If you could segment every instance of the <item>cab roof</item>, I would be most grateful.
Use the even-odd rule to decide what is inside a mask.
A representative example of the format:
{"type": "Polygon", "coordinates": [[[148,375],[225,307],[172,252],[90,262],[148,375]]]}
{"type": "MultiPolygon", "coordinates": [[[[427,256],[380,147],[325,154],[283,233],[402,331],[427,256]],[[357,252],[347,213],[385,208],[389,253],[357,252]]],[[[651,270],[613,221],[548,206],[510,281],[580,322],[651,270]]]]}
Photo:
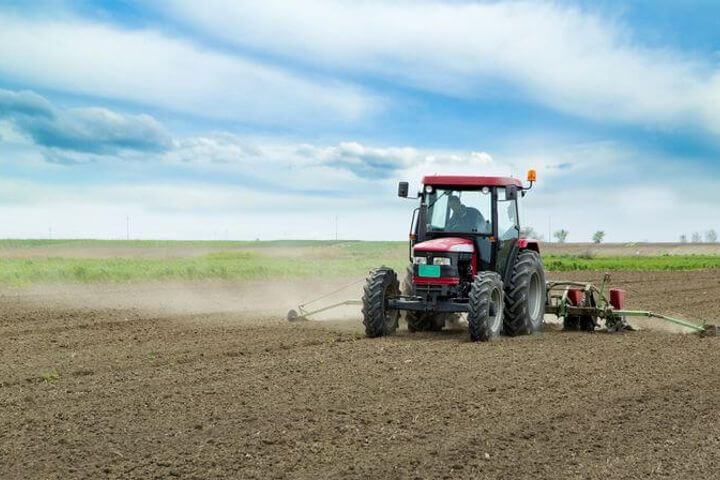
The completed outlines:
{"type": "Polygon", "coordinates": [[[522,189],[522,183],[520,179],[509,177],[470,176],[448,176],[434,175],[432,176],[425,176],[423,179],[423,185],[444,186],[452,187],[454,186],[463,187],[474,186],[478,187],[489,186],[505,186],[514,185],[522,189]]]}

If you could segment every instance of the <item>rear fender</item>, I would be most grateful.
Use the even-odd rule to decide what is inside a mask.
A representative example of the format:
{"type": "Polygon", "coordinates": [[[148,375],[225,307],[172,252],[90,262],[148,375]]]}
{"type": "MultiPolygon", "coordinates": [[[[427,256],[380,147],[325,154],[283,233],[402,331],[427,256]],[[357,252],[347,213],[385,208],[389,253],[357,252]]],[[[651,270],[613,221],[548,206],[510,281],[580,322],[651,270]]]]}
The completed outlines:
{"type": "Polygon", "coordinates": [[[508,259],[503,277],[503,280],[506,285],[512,273],[517,257],[522,250],[531,250],[540,253],[539,244],[537,240],[525,238],[519,238],[515,243],[509,256],[508,259]]]}
{"type": "Polygon", "coordinates": [[[518,249],[522,251],[523,250],[532,250],[540,254],[539,242],[534,239],[523,238],[519,238],[517,242],[518,249]]]}

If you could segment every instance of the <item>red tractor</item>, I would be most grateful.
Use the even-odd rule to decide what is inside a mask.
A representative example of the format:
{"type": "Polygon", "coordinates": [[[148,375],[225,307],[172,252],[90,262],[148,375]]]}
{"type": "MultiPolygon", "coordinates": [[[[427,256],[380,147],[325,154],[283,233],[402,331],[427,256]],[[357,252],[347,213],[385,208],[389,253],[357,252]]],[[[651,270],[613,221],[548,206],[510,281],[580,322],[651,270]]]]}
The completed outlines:
{"type": "MultiPolygon", "coordinates": [[[[414,211],[410,237],[410,264],[401,287],[395,271],[384,266],[373,270],[367,279],[362,302],[363,321],[367,337],[377,337],[391,334],[397,329],[400,313],[404,311],[409,331],[438,331],[445,327],[446,321],[466,313],[471,340],[488,341],[503,333],[510,336],[529,334],[542,326],[547,293],[543,266],[537,241],[522,237],[520,227],[519,202],[536,180],[535,170],[528,171],[529,187],[516,178],[471,176],[424,176],[422,189],[415,198],[420,200],[420,206],[414,211]]],[[[400,182],[398,190],[399,197],[408,198],[408,182],[400,182]]]]}

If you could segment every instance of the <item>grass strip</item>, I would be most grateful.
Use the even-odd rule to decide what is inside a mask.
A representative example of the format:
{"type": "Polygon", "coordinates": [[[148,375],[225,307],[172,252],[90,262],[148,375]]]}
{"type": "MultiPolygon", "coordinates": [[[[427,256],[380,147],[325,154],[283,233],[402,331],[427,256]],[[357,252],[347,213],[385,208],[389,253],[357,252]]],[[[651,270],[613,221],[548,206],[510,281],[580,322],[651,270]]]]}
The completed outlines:
{"type": "Polygon", "coordinates": [[[600,256],[592,258],[584,258],[580,256],[549,256],[543,256],[545,268],[550,271],[557,271],[561,272],[568,271],[678,271],[720,268],[720,255],[674,255],[652,256],[600,256]]]}
{"type": "MultiPolygon", "coordinates": [[[[402,277],[408,262],[406,244],[395,242],[339,242],[320,246],[316,244],[287,253],[252,249],[244,251],[222,251],[194,257],[149,258],[145,257],[83,258],[55,257],[0,258],[0,286],[20,286],[34,284],[139,282],[156,281],[190,281],[215,279],[236,281],[312,277],[362,276],[374,267],[385,265],[394,268],[402,277]]],[[[560,272],[577,271],[671,271],[709,269],[720,269],[720,256],[696,255],[596,257],[545,255],[543,259],[547,270],[560,272]]]]}

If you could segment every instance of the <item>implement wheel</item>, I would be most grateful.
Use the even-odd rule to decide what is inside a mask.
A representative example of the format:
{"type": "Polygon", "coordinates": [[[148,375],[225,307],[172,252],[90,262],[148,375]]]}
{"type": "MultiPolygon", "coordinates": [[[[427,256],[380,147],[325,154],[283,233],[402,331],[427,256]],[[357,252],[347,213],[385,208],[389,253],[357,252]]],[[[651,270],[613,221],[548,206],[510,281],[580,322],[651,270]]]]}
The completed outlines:
{"type": "Polygon", "coordinates": [[[505,288],[505,304],[504,329],[506,334],[510,336],[529,334],[537,330],[542,326],[547,295],[544,268],[539,254],[531,250],[524,250],[519,253],[508,282],[505,288]]]}
{"type": "Polygon", "coordinates": [[[503,285],[500,275],[494,272],[480,272],[475,278],[471,287],[469,298],[468,325],[471,341],[489,341],[500,335],[503,324],[504,300],[503,285]]]}
{"type": "Polygon", "coordinates": [[[585,316],[573,315],[569,315],[564,317],[563,324],[563,330],[568,331],[578,331],[593,332],[595,329],[595,322],[592,316],[584,315],[585,316]]]}
{"type": "Polygon", "coordinates": [[[391,310],[387,308],[388,300],[400,296],[399,285],[396,274],[391,268],[381,267],[370,272],[367,279],[362,300],[363,304],[362,310],[366,336],[372,338],[388,335],[394,333],[398,326],[399,310],[391,310]]]}
{"type": "MultiPolygon", "coordinates": [[[[563,325],[563,329],[567,331],[575,331],[594,332],[597,325],[596,319],[590,315],[568,315],[564,318],[563,325]]],[[[578,306],[590,307],[591,308],[596,306],[596,302],[592,293],[588,293],[580,303],[578,306]]]]}

